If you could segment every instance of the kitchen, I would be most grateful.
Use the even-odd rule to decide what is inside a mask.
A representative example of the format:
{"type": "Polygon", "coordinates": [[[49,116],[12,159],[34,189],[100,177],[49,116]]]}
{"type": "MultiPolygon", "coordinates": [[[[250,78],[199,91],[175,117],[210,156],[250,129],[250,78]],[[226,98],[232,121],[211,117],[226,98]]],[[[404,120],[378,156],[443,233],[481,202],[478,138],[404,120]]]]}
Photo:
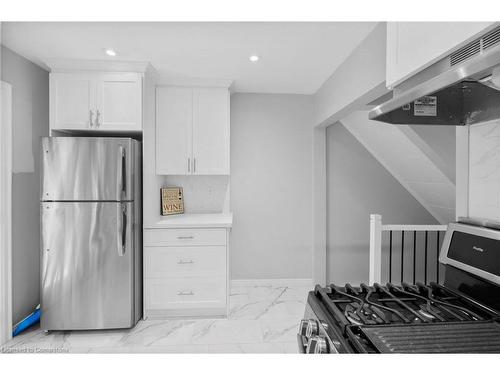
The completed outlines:
{"type": "Polygon", "coordinates": [[[498,242],[499,202],[494,198],[499,187],[497,160],[500,72],[500,22],[211,22],[2,22],[2,234],[2,353],[42,352],[83,353],[363,353],[500,352],[498,242]]]}

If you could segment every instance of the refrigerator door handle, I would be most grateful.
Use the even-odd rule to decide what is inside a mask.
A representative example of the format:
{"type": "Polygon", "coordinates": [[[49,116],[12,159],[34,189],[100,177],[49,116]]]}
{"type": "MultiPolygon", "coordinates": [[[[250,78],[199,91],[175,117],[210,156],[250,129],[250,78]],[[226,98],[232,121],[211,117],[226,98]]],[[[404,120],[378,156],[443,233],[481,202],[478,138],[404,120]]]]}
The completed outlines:
{"type": "Polygon", "coordinates": [[[125,256],[126,242],[127,219],[127,214],[126,205],[122,203],[123,204],[119,204],[117,209],[118,225],[117,237],[118,251],[119,256],[125,256]]]}
{"type": "Polygon", "coordinates": [[[123,206],[122,213],[122,224],[123,222],[122,229],[122,234],[121,232],[122,238],[122,255],[126,254],[125,253],[126,245],[127,223],[127,212],[126,205],[124,204],[121,205],[123,206]]]}
{"type": "Polygon", "coordinates": [[[117,183],[117,187],[118,189],[117,194],[117,198],[118,200],[122,200],[125,194],[126,190],[126,182],[125,153],[125,149],[121,144],[118,149],[118,159],[119,163],[118,164],[117,183]]]}

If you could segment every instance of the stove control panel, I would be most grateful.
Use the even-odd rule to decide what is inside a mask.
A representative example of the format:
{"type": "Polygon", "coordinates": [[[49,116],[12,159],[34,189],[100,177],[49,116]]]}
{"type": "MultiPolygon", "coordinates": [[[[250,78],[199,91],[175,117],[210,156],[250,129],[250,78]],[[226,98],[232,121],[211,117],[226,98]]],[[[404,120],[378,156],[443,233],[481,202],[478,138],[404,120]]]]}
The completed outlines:
{"type": "Polygon", "coordinates": [[[320,301],[316,296],[314,292],[309,292],[308,299],[304,313],[304,317],[301,321],[299,327],[299,331],[297,335],[298,346],[301,353],[315,353],[319,354],[328,353],[346,353],[350,352],[347,346],[341,342],[342,333],[337,332],[326,312],[322,307],[320,301]]]}
{"type": "Polygon", "coordinates": [[[299,328],[299,332],[297,336],[300,349],[302,353],[309,354],[325,354],[337,352],[334,346],[330,342],[323,328],[325,324],[314,319],[302,319],[299,328]]]}

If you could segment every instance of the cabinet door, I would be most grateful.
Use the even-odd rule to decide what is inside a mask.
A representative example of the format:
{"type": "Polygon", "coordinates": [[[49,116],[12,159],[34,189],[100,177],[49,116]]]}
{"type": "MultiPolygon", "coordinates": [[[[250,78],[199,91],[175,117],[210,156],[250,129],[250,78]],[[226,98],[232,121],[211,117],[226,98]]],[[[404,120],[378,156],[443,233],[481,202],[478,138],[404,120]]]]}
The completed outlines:
{"type": "Polygon", "coordinates": [[[51,129],[91,129],[95,123],[95,83],[94,76],[83,74],[73,74],[55,73],[50,75],[50,119],[51,129]]]}
{"type": "Polygon", "coordinates": [[[193,91],[194,110],[193,111],[193,173],[199,175],[230,175],[230,131],[229,92],[227,89],[211,88],[200,88],[193,91]]]}
{"type": "Polygon", "coordinates": [[[183,175],[190,174],[191,170],[192,156],[192,120],[193,102],[192,89],[188,88],[174,87],[158,87],[157,93],[156,142],[156,174],[161,175],[183,175]]]}
{"type": "Polygon", "coordinates": [[[393,87],[447,55],[447,54],[473,40],[489,28],[494,26],[494,22],[387,22],[387,50],[386,83],[387,87],[393,87]]]}
{"type": "Polygon", "coordinates": [[[97,86],[97,116],[96,121],[98,129],[107,130],[142,130],[142,80],[140,75],[132,73],[123,74],[105,74],[99,76],[97,86]]]}

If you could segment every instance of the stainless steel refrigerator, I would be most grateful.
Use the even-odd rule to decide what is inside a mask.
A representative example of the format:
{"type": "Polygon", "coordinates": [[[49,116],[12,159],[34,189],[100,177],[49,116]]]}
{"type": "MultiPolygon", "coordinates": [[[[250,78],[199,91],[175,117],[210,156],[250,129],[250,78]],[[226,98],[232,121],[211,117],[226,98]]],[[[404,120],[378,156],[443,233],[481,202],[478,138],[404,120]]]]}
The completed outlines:
{"type": "Polygon", "coordinates": [[[41,144],[42,162],[41,193],[41,326],[43,330],[81,330],[123,328],[133,327],[141,317],[142,305],[142,271],[141,172],[141,142],[128,138],[69,137],[44,137],[41,144]]]}

